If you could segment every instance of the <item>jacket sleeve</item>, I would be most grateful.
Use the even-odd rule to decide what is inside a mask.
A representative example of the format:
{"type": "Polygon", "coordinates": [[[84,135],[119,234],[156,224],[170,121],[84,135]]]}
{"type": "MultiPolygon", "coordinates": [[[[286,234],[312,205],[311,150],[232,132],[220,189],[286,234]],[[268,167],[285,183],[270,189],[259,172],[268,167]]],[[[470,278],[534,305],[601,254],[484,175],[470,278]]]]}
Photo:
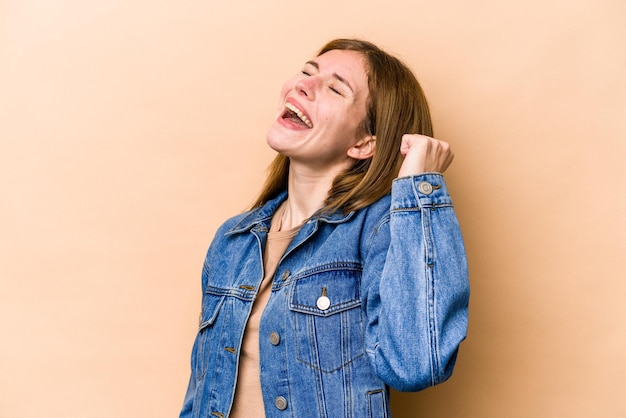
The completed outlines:
{"type": "Polygon", "coordinates": [[[390,213],[378,225],[367,240],[363,273],[364,287],[363,302],[367,315],[366,350],[377,375],[390,386],[401,391],[417,391],[444,381],[451,376],[460,343],[465,339],[467,330],[469,287],[467,263],[461,232],[443,176],[435,172],[395,180],[392,189],[390,213]]]}

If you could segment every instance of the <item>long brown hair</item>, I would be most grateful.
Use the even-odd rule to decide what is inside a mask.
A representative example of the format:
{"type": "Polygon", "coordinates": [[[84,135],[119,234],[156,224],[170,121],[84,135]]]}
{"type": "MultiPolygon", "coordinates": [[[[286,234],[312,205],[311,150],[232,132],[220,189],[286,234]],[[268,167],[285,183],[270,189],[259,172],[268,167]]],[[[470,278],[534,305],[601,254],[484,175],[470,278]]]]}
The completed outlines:
{"type": "MultiPolygon", "coordinates": [[[[347,50],[359,52],[365,57],[369,94],[366,106],[366,116],[362,126],[369,134],[377,136],[374,156],[364,160],[357,160],[353,166],[335,177],[322,210],[328,212],[341,210],[345,213],[362,208],[376,201],[390,192],[392,182],[397,176],[402,160],[400,149],[402,135],[406,133],[417,133],[433,137],[432,123],[426,98],[421,87],[411,70],[398,59],[385,52],[372,43],[356,39],[336,39],[328,43],[319,51],[318,56],[332,50],[347,50]]],[[[259,207],[288,188],[289,159],[279,153],[270,165],[267,179],[253,207],[259,207]]]]}

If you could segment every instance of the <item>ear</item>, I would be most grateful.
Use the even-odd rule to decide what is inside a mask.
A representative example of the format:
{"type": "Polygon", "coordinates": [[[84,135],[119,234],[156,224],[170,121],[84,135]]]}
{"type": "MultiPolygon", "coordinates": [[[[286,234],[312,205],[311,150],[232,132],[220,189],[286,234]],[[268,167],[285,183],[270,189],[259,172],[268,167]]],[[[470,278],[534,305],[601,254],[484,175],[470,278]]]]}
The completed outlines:
{"type": "Polygon", "coordinates": [[[361,160],[369,158],[374,155],[376,141],[376,137],[372,135],[366,135],[361,139],[346,152],[348,156],[354,159],[361,160]]]}

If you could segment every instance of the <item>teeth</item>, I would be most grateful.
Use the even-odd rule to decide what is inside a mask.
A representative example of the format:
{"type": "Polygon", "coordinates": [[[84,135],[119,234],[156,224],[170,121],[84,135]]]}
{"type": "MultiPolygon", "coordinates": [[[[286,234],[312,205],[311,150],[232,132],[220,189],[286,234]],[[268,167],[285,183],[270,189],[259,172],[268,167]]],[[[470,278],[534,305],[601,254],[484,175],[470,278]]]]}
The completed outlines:
{"type": "Polygon", "coordinates": [[[296,107],[290,103],[286,103],[286,108],[298,116],[299,119],[306,124],[309,128],[313,128],[313,125],[311,121],[296,107]]]}

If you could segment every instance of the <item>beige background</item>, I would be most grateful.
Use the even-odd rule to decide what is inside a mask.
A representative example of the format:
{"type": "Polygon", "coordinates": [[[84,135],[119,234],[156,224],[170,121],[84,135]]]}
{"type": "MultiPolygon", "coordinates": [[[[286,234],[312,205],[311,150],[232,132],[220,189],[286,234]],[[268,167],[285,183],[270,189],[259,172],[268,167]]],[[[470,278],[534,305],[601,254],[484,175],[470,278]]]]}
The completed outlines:
{"type": "Polygon", "coordinates": [[[403,58],[417,72],[432,106],[437,136],[452,143],[458,157],[447,175],[468,247],[472,287],[470,330],[451,381],[418,394],[393,394],[394,417],[459,418],[626,417],[625,237],[626,181],[626,2],[621,0],[433,1],[319,0],[315,2],[273,1],[3,0],[0,11],[0,417],[155,417],[176,417],[187,384],[189,355],[197,323],[202,258],[219,222],[250,204],[272,155],[263,141],[283,82],[328,39],[343,36],[368,38],[403,58]]]}

